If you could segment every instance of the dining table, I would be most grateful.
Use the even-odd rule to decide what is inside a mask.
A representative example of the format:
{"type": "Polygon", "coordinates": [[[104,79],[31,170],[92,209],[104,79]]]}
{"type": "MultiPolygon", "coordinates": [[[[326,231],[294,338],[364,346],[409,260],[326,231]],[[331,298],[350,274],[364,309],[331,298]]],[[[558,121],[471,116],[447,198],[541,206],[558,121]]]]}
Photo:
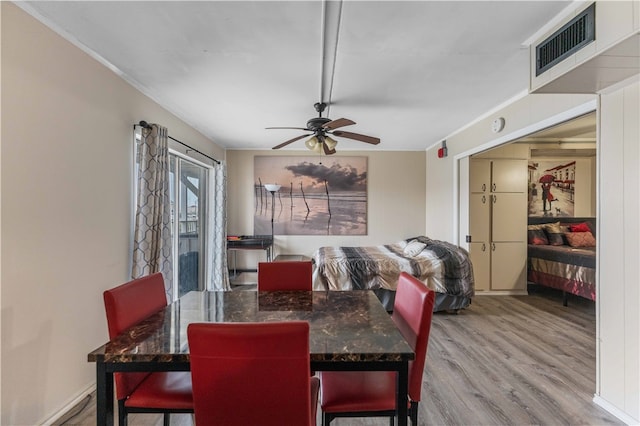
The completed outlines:
{"type": "Polygon", "coordinates": [[[189,350],[187,336],[187,326],[192,323],[213,322],[258,322],[303,320],[309,323],[310,370],[315,371],[397,371],[397,425],[407,425],[408,366],[415,354],[375,294],[369,290],[345,291],[265,291],[236,290],[232,291],[192,291],[88,354],[88,361],[96,363],[97,424],[112,426],[114,419],[114,396],[113,373],[140,371],[189,371],[189,350]]]}

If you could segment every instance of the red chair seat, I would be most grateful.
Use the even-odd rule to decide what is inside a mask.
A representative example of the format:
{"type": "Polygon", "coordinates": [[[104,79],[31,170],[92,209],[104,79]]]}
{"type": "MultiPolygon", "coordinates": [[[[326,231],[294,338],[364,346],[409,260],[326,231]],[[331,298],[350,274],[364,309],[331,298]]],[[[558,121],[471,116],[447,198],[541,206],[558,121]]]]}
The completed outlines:
{"type": "Polygon", "coordinates": [[[165,410],[193,410],[192,386],[191,375],[187,370],[186,372],[157,372],[149,375],[135,390],[125,401],[125,407],[136,407],[155,408],[165,410]]]}
{"type": "Polygon", "coordinates": [[[396,372],[378,371],[363,371],[361,372],[321,372],[320,376],[322,383],[323,391],[321,395],[321,404],[326,412],[363,412],[395,410],[396,402],[395,388],[396,384],[396,372]]]}

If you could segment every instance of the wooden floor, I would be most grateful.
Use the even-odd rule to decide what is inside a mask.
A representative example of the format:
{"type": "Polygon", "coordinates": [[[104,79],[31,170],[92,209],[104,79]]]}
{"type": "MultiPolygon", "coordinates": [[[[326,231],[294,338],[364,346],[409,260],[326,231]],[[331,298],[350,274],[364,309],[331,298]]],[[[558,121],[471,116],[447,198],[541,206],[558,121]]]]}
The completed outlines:
{"type": "MultiPolygon", "coordinates": [[[[419,425],[618,425],[624,424],[592,402],[595,388],[595,306],[593,302],[577,297],[570,298],[568,307],[562,306],[562,296],[553,290],[541,291],[525,296],[477,296],[470,307],[458,314],[438,313],[434,315],[427,357],[419,419],[419,425]]],[[[76,416],[60,424],[86,426],[95,425],[95,402],[93,397],[76,416]]],[[[335,419],[332,426],[388,425],[388,419],[335,419]]],[[[129,425],[163,425],[160,415],[135,415],[129,417],[129,425]]],[[[173,415],[171,425],[193,425],[191,415],[173,415]]]]}

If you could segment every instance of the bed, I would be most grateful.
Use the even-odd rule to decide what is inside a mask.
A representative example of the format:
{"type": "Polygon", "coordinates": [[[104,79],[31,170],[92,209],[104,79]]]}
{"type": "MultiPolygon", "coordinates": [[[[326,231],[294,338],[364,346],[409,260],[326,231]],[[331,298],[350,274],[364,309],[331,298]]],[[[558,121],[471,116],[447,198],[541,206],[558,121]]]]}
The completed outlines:
{"type": "Polygon", "coordinates": [[[558,289],[563,292],[563,305],[568,306],[568,293],[595,301],[596,291],[596,262],[595,233],[595,218],[529,218],[528,232],[529,236],[527,277],[530,284],[558,289]],[[584,243],[586,232],[571,232],[572,227],[581,224],[587,224],[590,243],[584,243]],[[562,233],[554,243],[553,228],[559,228],[562,233]],[[580,237],[580,243],[576,243],[576,237],[580,237]]]}
{"type": "Polygon", "coordinates": [[[368,289],[373,290],[388,311],[392,311],[397,281],[401,272],[406,272],[419,279],[436,292],[436,302],[433,311],[457,311],[470,305],[474,292],[473,270],[468,254],[465,250],[447,242],[434,240],[424,236],[419,236],[391,244],[363,247],[321,247],[314,253],[313,260],[315,264],[313,275],[314,290],[327,290],[332,291],[368,289]]]}

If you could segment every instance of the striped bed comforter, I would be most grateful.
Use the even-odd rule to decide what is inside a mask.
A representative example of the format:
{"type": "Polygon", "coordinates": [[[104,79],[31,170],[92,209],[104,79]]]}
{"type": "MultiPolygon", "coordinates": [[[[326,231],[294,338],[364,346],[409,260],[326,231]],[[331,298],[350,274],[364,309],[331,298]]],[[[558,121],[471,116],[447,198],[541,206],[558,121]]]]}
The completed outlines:
{"type": "Polygon", "coordinates": [[[418,278],[434,291],[456,296],[472,297],[474,293],[474,283],[472,266],[467,251],[447,242],[429,239],[428,237],[421,236],[394,244],[366,247],[321,247],[314,254],[315,269],[313,275],[314,290],[337,290],[382,289],[395,290],[398,278],[401,272],[406,272],[418,278]],[[415,240],[425,244],[424,250],[414,256],[406,255],[404,248],[406,243],[415,240]]]}

